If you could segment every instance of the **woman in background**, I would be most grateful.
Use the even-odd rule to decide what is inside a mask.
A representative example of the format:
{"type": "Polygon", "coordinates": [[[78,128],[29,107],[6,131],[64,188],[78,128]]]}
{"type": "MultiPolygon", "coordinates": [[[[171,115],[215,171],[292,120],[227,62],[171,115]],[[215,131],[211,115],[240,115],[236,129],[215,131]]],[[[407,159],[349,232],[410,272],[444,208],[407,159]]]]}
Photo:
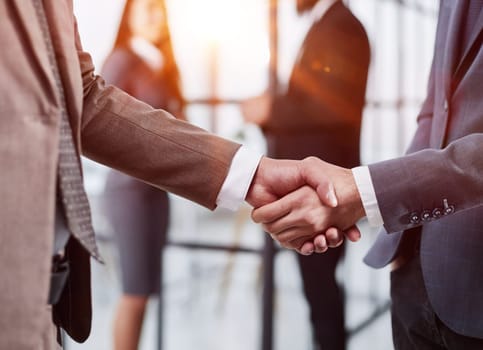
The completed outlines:
{"type": "MultiPolygon", "coordinates": [[[[105,188],[104,202],[106,216],[116,234],[119,250],[123,294],[118,303],[114,323],[114,349],[119,350],[130,350],[137,349],[141,333],[146,306],[150,295],[158,294],[160,286],[160,253],[167,234],[169,214],[169,206],[168,197],[166,193],[112,169],[108,175],[105,188]]],[[[102,75],[109,84],[113,84],[154,107],[165,109],[177,117],[184,119],[183,109],[185,104],[181,93],[179,73],[174,57],[166,15],[166,8],[164,0],[127,0],[124,10],[114,48],[106,60],[102,69],[102,75]]]]}

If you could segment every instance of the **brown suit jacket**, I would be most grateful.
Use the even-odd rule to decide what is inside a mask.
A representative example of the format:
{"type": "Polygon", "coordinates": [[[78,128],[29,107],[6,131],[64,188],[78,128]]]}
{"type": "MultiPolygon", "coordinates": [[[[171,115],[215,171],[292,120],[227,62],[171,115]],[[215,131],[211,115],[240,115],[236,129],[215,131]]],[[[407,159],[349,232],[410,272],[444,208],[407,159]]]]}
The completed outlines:
{"type": "MultiPolygon", "coordinates": [[[[42,334],[48,326],[44,317],[47,301],[53,239],[60,111],[60,97],[56,88],[45,45],[32,1],[26,0],[8,0],[0,2],[0,109],[0,180],[0,273],[2,280],[0,287],[0,349],[39,349],[42,334]]],[[[160,110],[155,110],[112,86],[106,86],[101,78],[95,75],[91,57],[82,50],[77,31],[71,0],[43,0],[47,15],[66,99],[67,108],[78,152],[102,163],[137,177],[156,186],[185,197],[209,208],[214,208],[217,195],[238,145],[211,135],[160,110]]],[[[65,326],[74,338],[82,342],[90,332],[89,258],[74,245],[69,252],[77,262],[60,314],[65,326]]]]}

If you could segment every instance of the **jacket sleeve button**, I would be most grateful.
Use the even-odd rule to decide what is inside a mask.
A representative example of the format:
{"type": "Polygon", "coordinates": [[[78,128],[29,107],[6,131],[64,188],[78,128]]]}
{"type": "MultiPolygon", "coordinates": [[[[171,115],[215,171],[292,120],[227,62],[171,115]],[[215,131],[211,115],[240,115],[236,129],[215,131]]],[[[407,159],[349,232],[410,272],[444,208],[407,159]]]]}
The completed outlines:
{"type": "Polygon", "coordinates": [[[431,212],[428,210],[424,210],[421,215],[421,220],[426,222],[431,221],[432,217],[431,212]]]}
{"type": "Polygon", "coordinates": [[[443,211],[443,215],[448,215],[454,213],[455,209],[455,207],[454,205],[450,205],[448,204],[448,200],[445,198],[443,201],[444,206],[443,211]]]}
{"type": "Polygon", "coordinates": [[[448,206],[444,209],[444,213],[442,214],[447,215],[454,213],[455,209],[454,205],[450,205],[448,206]]]}
{"type": "Polygon", "coordinates": [[[420,222],[420,218],[418,213],[414,212],[412,213],[411,213],[409,217],[410,217],[410,223],[413,224],[418,224],[420,222]]]}
{"type": "Polygon", "coordinates": [[[441,217],[443,214],[443,212],[441,208],[435,208],[432,213],[433,218],[437,219],[441,217]]]}

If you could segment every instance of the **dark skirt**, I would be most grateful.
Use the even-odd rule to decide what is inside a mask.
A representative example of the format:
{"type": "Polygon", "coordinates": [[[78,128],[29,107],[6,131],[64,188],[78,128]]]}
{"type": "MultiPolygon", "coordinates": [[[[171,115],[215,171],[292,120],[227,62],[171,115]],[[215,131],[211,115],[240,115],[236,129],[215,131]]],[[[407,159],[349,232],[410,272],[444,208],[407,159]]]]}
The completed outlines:
{"type": "Polygon", "coordinates": [[[158,293],[160,285],[161,250],[165,242],[169,223],[169,203],[167,193],[117,171],[110,171],[107,178],[103,201],[105,215],[115,234],[119,250],[122,285],[124,294],[145,296],[158,293]]]}

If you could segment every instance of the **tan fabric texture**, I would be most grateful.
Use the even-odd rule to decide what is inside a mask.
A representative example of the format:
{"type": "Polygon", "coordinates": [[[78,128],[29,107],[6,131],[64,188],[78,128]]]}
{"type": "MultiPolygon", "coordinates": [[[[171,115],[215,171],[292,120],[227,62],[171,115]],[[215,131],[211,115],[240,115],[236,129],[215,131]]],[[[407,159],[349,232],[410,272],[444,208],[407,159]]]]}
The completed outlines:
{"type": "MultiPolygon", "coordinates": [[[[59,99],[33,5],[29,0],[0,1],[0,77],[0,168],[0,273],[2,280],[0,287],[0,330],[0,349],[39,349],[49,320],[45,316],[49,279],[54,222],[59,126],[59,99]]],[[[105,86],[103,80],[94,74],[94,69],[90,56],[81,50],[71,0],[44,0],[62,81],[65,90],[67,108],[78,152],[107,165],[136,176],[149,183],[197,202],[209,208],[214,208],[217,195],[230,166],[231,160],[239,145],[208,134],[204,131],[175,119],[166,112],[155,110],[111,86],[105,86]]],[[[91,313],[87,312],[82,330],[77,339],[82,340],[89,334],[91,313]]],[[[90,309],[90,296],[86,295],[83,305],[90,309]]],[[[74,316],[70,321],[74,334],[77,321],[74,316]]],[[[81,300],[73,299],[70,304],[79,304],[81,300]]],[[[82,267],[89,270],[88,260],[82,267]]],[[[83,299],[72,291],[76,298],[83,299]]]]}

